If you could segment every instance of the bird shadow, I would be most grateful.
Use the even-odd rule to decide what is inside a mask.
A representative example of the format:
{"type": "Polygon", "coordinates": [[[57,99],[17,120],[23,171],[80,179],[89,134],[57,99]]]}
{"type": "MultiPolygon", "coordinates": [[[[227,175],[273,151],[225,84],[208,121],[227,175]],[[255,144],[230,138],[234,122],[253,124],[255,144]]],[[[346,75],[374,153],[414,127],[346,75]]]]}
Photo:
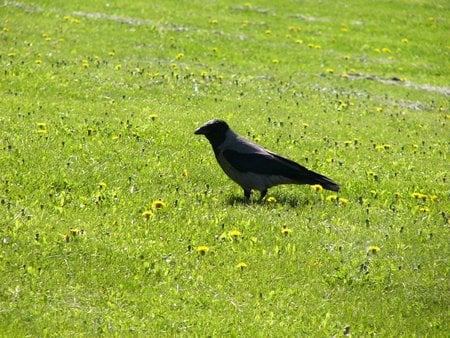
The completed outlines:
{"type": "Polygon", "coordinates": [[[294,208],[314,204],[314,200],[309,199],[307,196],[303,196],[304,198],[299,197],[294,195],[276,194],[272,194],[270,200],[267,196],[263,199],[260,199],[259,196],[253,196],[249,199],[242,196],[233,195],[227,196],[227,203],[233,206],[240,205],[252,205],[269,206],[279,204],[284,205],[288,205],[294,208]]]}

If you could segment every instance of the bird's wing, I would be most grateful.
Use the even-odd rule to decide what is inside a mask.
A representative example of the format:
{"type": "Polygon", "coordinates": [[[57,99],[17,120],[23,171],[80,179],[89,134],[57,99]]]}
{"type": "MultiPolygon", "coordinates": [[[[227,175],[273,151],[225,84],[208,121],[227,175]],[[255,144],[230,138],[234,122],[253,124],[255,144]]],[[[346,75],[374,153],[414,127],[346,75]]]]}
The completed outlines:
{"type": "Polygon", "coordinates": [[[244,153],[231,149],[227,149],[222,152],[225,159],[237,170],[241,172],[250,172],[265,175],[281,175],[294,180],[301,179],[301,175],[308,175],[310,171],[297,163],[268,151],[262,152],[263,151],[252,153],[244,153]]]}

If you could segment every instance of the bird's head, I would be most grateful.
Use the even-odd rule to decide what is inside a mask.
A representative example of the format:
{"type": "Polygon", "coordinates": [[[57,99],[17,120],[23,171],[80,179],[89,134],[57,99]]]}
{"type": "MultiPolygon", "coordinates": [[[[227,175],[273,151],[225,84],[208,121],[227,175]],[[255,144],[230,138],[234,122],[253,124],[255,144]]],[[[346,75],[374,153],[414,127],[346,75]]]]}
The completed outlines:
{"type": "Polygon", "coordinates": [[[230,129],[228,125],[225,121],[219,119],[215,119],[207,122],[199,128],[195,130],[195,134],[200,135],[204,135],[209,140],[213,147],[216,147],[222,143],[225,139],[227,131],[230,129]]]}

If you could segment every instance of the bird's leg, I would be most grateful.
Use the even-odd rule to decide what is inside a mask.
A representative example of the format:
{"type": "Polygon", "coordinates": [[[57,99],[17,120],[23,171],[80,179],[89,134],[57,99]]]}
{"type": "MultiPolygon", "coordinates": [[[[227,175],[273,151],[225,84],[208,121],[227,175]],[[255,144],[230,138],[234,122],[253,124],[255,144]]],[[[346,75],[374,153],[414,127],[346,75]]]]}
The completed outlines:
{"type": "Polygon", "coordinates": [[[248,190],[244,189],[244,195],[246,200],[249,200],[251,195],[251,191],[249,188],[248,190]]]}
{"type": "Polygon", "coordinates": [[[260,200],[262,201],[266,195],[268,191],[268,189],[263,190],[261,191],[260,200]]]}

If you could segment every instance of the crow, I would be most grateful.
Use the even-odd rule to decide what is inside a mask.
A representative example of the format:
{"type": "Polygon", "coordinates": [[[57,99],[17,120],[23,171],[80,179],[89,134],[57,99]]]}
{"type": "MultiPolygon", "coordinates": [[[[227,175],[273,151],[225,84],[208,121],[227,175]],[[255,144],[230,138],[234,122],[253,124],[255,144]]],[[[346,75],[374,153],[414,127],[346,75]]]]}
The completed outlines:
{"type": "Polygon", "coordinates": [[[257,190],[261,192],[261,200],[265,197],[269,188],[282,184],[307,184],[314,185],[319,184],[325,189],[335,191],[339,191],[339,185],[332,180],[322,175],[312,171],[304,167],[293,161],[276,154],[236,134],[228,125],[225,121],[218,119],[214,119],[207,122],[199,128],[195,130],[195,134],[205,136],[211,144],[216,158],[223,171],[233,180],[242,187],[246,199],[250,198],[252,190],[257,190]]]}

